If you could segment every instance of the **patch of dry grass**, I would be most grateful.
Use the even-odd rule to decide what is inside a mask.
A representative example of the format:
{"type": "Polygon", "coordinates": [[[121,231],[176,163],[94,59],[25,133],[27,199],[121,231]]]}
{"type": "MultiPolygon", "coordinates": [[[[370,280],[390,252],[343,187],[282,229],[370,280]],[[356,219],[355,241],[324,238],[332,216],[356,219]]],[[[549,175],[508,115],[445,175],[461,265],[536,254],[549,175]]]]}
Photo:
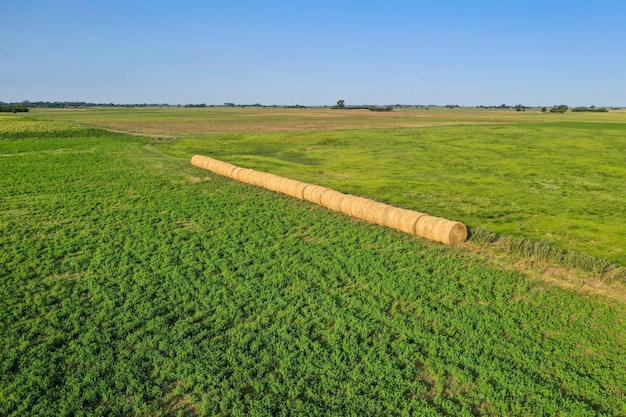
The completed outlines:
{"type": "Polygon", "coordinates": [[[622,111],[595,114],[579,113],[569,113],[564,115],[542,114],[535,111],[518,112],[507,110],[465,108],[453,109],[441,108],[419,109],[396,109],[390,112],[372,112],[368,110],[343,110],[327,108],[228,108],[218,107],[196,108],[173,108],[104,108],[82,109],[34,109],[31,115],[54,119],[70,120],[118,132],[156,136],[190,136],[206,134],[266,133],[287,132],[305,132],[379,128],[409,128],[433,126],[551,122],[568,120],[587,121],[626,122],[626,112],[622,111]]]}

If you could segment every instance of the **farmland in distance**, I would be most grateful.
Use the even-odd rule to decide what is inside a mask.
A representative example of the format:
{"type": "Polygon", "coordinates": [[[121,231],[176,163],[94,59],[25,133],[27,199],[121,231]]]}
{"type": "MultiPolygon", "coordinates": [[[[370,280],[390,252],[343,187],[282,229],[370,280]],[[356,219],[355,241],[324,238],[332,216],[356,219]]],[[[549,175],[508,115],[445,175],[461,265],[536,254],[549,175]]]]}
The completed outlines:
{"type": "Polygon", "coordinates": [[[89,125],[177,139],[163,148],[170,154],[184,158],[203,154],[247,167],[334,188],[341,191],[463,222],[473,227],[485,228],[500,235],[523,238],[626,266],[626,225],[623,221],[626,194],[626,112],[549,114],[481,109],[403,109],[385,113],[376,113],[365,110],[241,108],[229,109],[219,108],[191,109],[153,109],[38,110],[37,115],[81,122],[89,125]]]}
{"type": "MultiPolygon", "coordinates": [[[[0,280],[1,347],[0,410],[2,415],[463,415],[618,415],[626,413],[625,306],[620,300],[570,290],[532,279],[514,269],[495,266],[463,247],[447,247],[353,220],[305,202],[228,180],[190,166],[186,156],[197,143],[116,134],[66,122],[0,115],[0,280]]],[[[236,160],[263,161],[250,152],[236,160]]],[[[233,142],[251,137],[223,136],[233,142]]]]}

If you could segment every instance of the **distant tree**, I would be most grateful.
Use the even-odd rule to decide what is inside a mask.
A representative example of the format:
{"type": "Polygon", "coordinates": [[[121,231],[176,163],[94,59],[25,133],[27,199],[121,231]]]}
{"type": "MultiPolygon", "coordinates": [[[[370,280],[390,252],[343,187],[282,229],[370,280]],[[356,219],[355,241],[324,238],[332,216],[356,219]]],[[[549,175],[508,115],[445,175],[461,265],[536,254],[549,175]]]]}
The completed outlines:
{"type": "Polygon", "coordinates": [[[545,107],[542,107],[541,109],[541,113],[544,113],[548,111],[549,110],[545,107]]]}
{"type": "Polygon", "coordinates": [[[550,112],[553,113],[564,113],[570,108],[566,105],[562,104],[563,105],[553,106],[550,110],[550,112]]]}
{"type": "Polygon", "coordinates": [[[338,108],[345,108],[345,101],[343,100],[338,100],[336,106],[338,108]]]}

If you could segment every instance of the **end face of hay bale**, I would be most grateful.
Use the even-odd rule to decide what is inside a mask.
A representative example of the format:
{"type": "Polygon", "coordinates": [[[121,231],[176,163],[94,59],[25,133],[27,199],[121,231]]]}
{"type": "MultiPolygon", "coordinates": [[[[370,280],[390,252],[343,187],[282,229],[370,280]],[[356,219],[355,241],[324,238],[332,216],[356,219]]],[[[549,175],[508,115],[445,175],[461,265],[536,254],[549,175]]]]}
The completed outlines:
{"type": "Polygon", "coordinates": [[[194,155],[191,159],[191,163],[192,165],[200,168],[204,168],[203,164],[206,158],[206,157],[199,155],[194,155]]]}
{"type": "Polygon", "coordinates": [[[467,238],[468,232],[467,234],[467,229],[465,225],[459,222],[452,222],[454,223],[449,229],[447,238],[447,242],[443,242],[452,245],[460,244],[464,242],[467,238]]]}
{"type": "Polygon", "coordinates": [[[417,222],[415,229],[416,235],[444,243],[450,245],[461,243],[467,238],[467,228],[461,223],[442,218],[429,216],[425,216],[417,222]]]}

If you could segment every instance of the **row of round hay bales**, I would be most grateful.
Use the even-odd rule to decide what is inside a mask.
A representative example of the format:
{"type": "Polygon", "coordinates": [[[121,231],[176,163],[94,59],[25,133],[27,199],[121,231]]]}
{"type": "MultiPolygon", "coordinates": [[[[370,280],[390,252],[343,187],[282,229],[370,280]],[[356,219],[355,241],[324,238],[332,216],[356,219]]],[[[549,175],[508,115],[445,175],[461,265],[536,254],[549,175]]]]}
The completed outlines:
{"type": "Polygon", "coordinates": [[[306,183],[266,173],[240,167],[207,157],[197,155],[192,158],[191,163],[195,166],[232,178],[244,183],[260,186],[268,189],[311,202],[334,211],[339,212],[372,223],[385,226],[414,235],[449,244],[455,244],[462,243],[467,237],[467,227],[461,223],[437,217],[430,216],[419,212],[399,208],[369,199],[346,194],[324,187],[306,183]]]}

